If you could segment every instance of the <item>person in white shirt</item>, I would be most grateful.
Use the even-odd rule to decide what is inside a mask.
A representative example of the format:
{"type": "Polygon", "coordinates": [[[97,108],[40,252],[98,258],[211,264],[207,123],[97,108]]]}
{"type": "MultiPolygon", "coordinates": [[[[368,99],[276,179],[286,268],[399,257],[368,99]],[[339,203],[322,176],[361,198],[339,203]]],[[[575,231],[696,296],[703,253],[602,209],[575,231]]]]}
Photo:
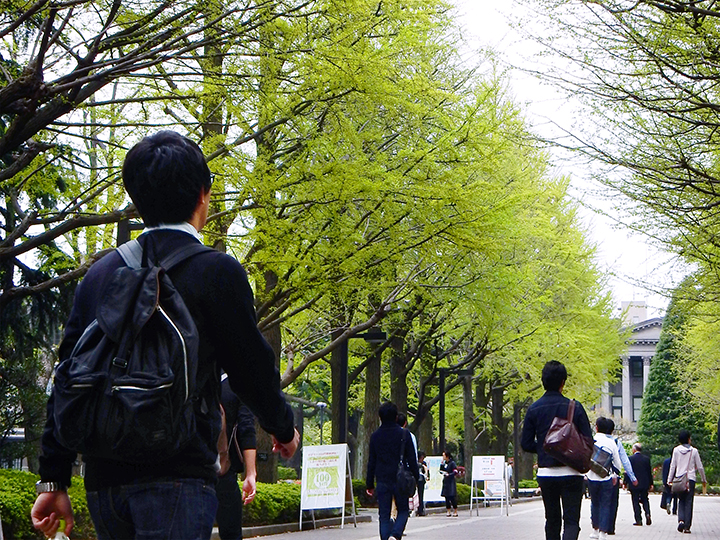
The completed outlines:
{"type": "Polygon", "coordinates": [[[617,445],[611,435],[614,423],[610,419],[600,416],[596,421],[595,447],[593,468],[587,473],[588,489],[591,499],[591,519],[593,531],[590,535],[591,539],[599,538],[605,540],[612,526],[613,512],[613,486],[620,480],[613,470],[613,466],[618,472],[622,467],[617,445]]]}

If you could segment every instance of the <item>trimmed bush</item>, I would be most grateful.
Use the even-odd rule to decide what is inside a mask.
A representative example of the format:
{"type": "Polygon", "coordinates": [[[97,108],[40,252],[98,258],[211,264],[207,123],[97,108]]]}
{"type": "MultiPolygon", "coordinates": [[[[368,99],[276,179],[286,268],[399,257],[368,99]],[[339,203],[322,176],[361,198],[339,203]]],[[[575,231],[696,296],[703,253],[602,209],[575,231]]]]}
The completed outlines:
{"type": "MultiPolygon", "coordinates": [[[[32,527],[30,512],[36,497],[35,492],[35,483],[40,479],[37,475],[23,471],[13,470],[0,470],[0,516],[2,520],[4,539],[9,540],[26,540],[44,539],[43,535],[32,527]]],[[[83,482],[82,478],[76,477],[73,481],[73,485],[68,492],[73,508],[75,523],[72,535],[73,540],[95,539],[96,535],[88,512],[83,482]]]]}
{"type": "Polygon", "coordinates": [[[367,508],[372,507],[377,507],[377,502],[375,498],[367,495],[366,490],[366,485],[364,480],[354,479],[353,478],[352,483],[353,494],[356,500],[356,505],[367,508]]]}
{"type": "Polygon", "coordinates": [[[518,488],[521,489],[533,488],[534,489],[538,488],[538,485],[537,480],[531,480],[527,479],[525,480],[519,480],[518,483],[518,488]]]}
{"type": "Polygon", "coordinates": [[[457,504],[470,504],[471,487],[469,485],[461,483],[457,483],[457,504]]]}
{"type": "Polygon", "coordinates": [[[293,468],[280,466],[278,468],[278,480],[297,480],[298,478],[297,472],[293,468]]]}
{"type": "Polygon", "coordinates": [[[272,484],[258,483],[256,495],[252,503],[243,508],[243,524],[247,526],[274,523],[296,522],[299,517],[301,485],[292,483],[282,483],[272,484]]]}

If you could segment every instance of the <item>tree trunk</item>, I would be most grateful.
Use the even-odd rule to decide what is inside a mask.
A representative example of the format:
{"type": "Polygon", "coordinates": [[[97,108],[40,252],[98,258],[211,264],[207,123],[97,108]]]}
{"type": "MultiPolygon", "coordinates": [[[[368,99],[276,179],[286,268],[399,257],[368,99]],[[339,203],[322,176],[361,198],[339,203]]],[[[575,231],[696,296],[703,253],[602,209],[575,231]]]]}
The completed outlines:
{"type": "Polygon", "coordinates": [[[400,338],[394,338],[392,344],[392,353],[390,359],[390,372],[391,382],[390,386],[391,392],[391,400],[398,408],[398,412],[407,412],[407,402],[408,390],[405,370],[404,355],[404,340],[400,338]]]}
{"type": "Polygon", "coordinates": [[[366,468],[370,436],[380,425],[378,410],[380,404],[381,382],[381,359],[379,355],[375,354],[365,370],[364,412],[360,428],[356,463],[357,463],[356,469],[358,478],[364,478],[366,473],[366,468]]]}
{"type": "MultiPolygon", "coordinates": [[[[334,445],[345,441],[341,441],[342,436],[340,432],[341,415],[345,416],[345,424],[347,427],[347,410],[342,410],[341,402],[347,399],[347,388],[342,388],[342,371],[344,362],[343,355],[348,350],[341,344],[332,351],[330,359],[331,377],[331,440],[334,445]]],[[[344,329],[336,329],[331,334],[331,339],[335,341],[342,333],[344,329]]]]}
{"type": "Polygon", "coordinates": [[[418,449],[423,451],[428,455],[435,455],[435,450],[433,446],[433,418],[432,413],[428,412],[422,420],[416,430],[417,431],[416,435],[418,440],[418,449]]]}

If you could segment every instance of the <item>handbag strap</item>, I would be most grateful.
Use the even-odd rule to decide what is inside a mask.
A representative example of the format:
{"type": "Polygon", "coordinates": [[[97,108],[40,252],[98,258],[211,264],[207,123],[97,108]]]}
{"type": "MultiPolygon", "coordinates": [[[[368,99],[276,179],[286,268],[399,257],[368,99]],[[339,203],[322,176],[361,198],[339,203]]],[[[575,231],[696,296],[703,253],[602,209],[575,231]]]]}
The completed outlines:
{"type": "Polygon", "coordinates": [[[573,399],[572,401],[571,399],[568,406],[567,417],[568,422],[573,423],[575,404],[575,400],[573,399]]]}
{"type": "Polygon", "coordinates": [[[406,439],[405,438],[406,429],[402,428],[401,443],[399,461],[399,466],[402,466],[404,463],[404,451],[406,439]]]}

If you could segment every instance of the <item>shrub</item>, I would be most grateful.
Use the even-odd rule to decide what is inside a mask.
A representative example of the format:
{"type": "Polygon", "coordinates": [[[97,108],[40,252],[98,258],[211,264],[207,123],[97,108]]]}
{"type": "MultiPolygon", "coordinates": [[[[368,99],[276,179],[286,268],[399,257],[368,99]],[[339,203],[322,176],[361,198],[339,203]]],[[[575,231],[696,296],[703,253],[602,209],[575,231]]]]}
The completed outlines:
{"type": "Polygon", "coordinates": [[[518,483],[518,488],[520,489],[533,488],[533,489],[538,488],[538,485],[537,480],[531,480],[525,479],[527,480],[519,480],[518,483]]]}
{"type": "Polygon", "coordinates": [[[471,487],[467,484],[457,483],[457,504],[469,504],[470,502],[471,487]]]}
{"type": "Polygon", "coordinates": [[[298,476],[295,469],[289,467],[279,466],[278,469],[278,480],[297,480],[298,476]]]}
{"type": "Polygon", "coordinates": [[[375,498],[367,495],[366,490],[366,484],[364,480],[357,479],[353,479],[352,482],[353,494],[356,499],[356,505],[367,508],[372,507],[377,507],[377,502],[375,498]]]}
{"type": "Polygon", "coordinates": [[[284,483],[272,484],[258,483],[256,495],[252,503],[243,508],[243,525],[253,525],[290,522],[297,521],[299,517],[301,486],[297,484],[284,483]]]}
{"type": "MultiPolygon", "coordinates": [[[[0,515],[2,519],[4,539],[9,540],[43,539],[43,535],[33,528],[30,517],[30,512],[36,497],[35,492],[35,483],[40,479],[37,475],[23,471],[13,470],[0,470],[0,515]]],[[[95,538],[96,534],[88,512],[83,482],[82,478],[76,477],[73,481],[73,485],[68,492],[73,506],[75,524],[72,535],[73,539],[82,540],[95,538]]]]}

